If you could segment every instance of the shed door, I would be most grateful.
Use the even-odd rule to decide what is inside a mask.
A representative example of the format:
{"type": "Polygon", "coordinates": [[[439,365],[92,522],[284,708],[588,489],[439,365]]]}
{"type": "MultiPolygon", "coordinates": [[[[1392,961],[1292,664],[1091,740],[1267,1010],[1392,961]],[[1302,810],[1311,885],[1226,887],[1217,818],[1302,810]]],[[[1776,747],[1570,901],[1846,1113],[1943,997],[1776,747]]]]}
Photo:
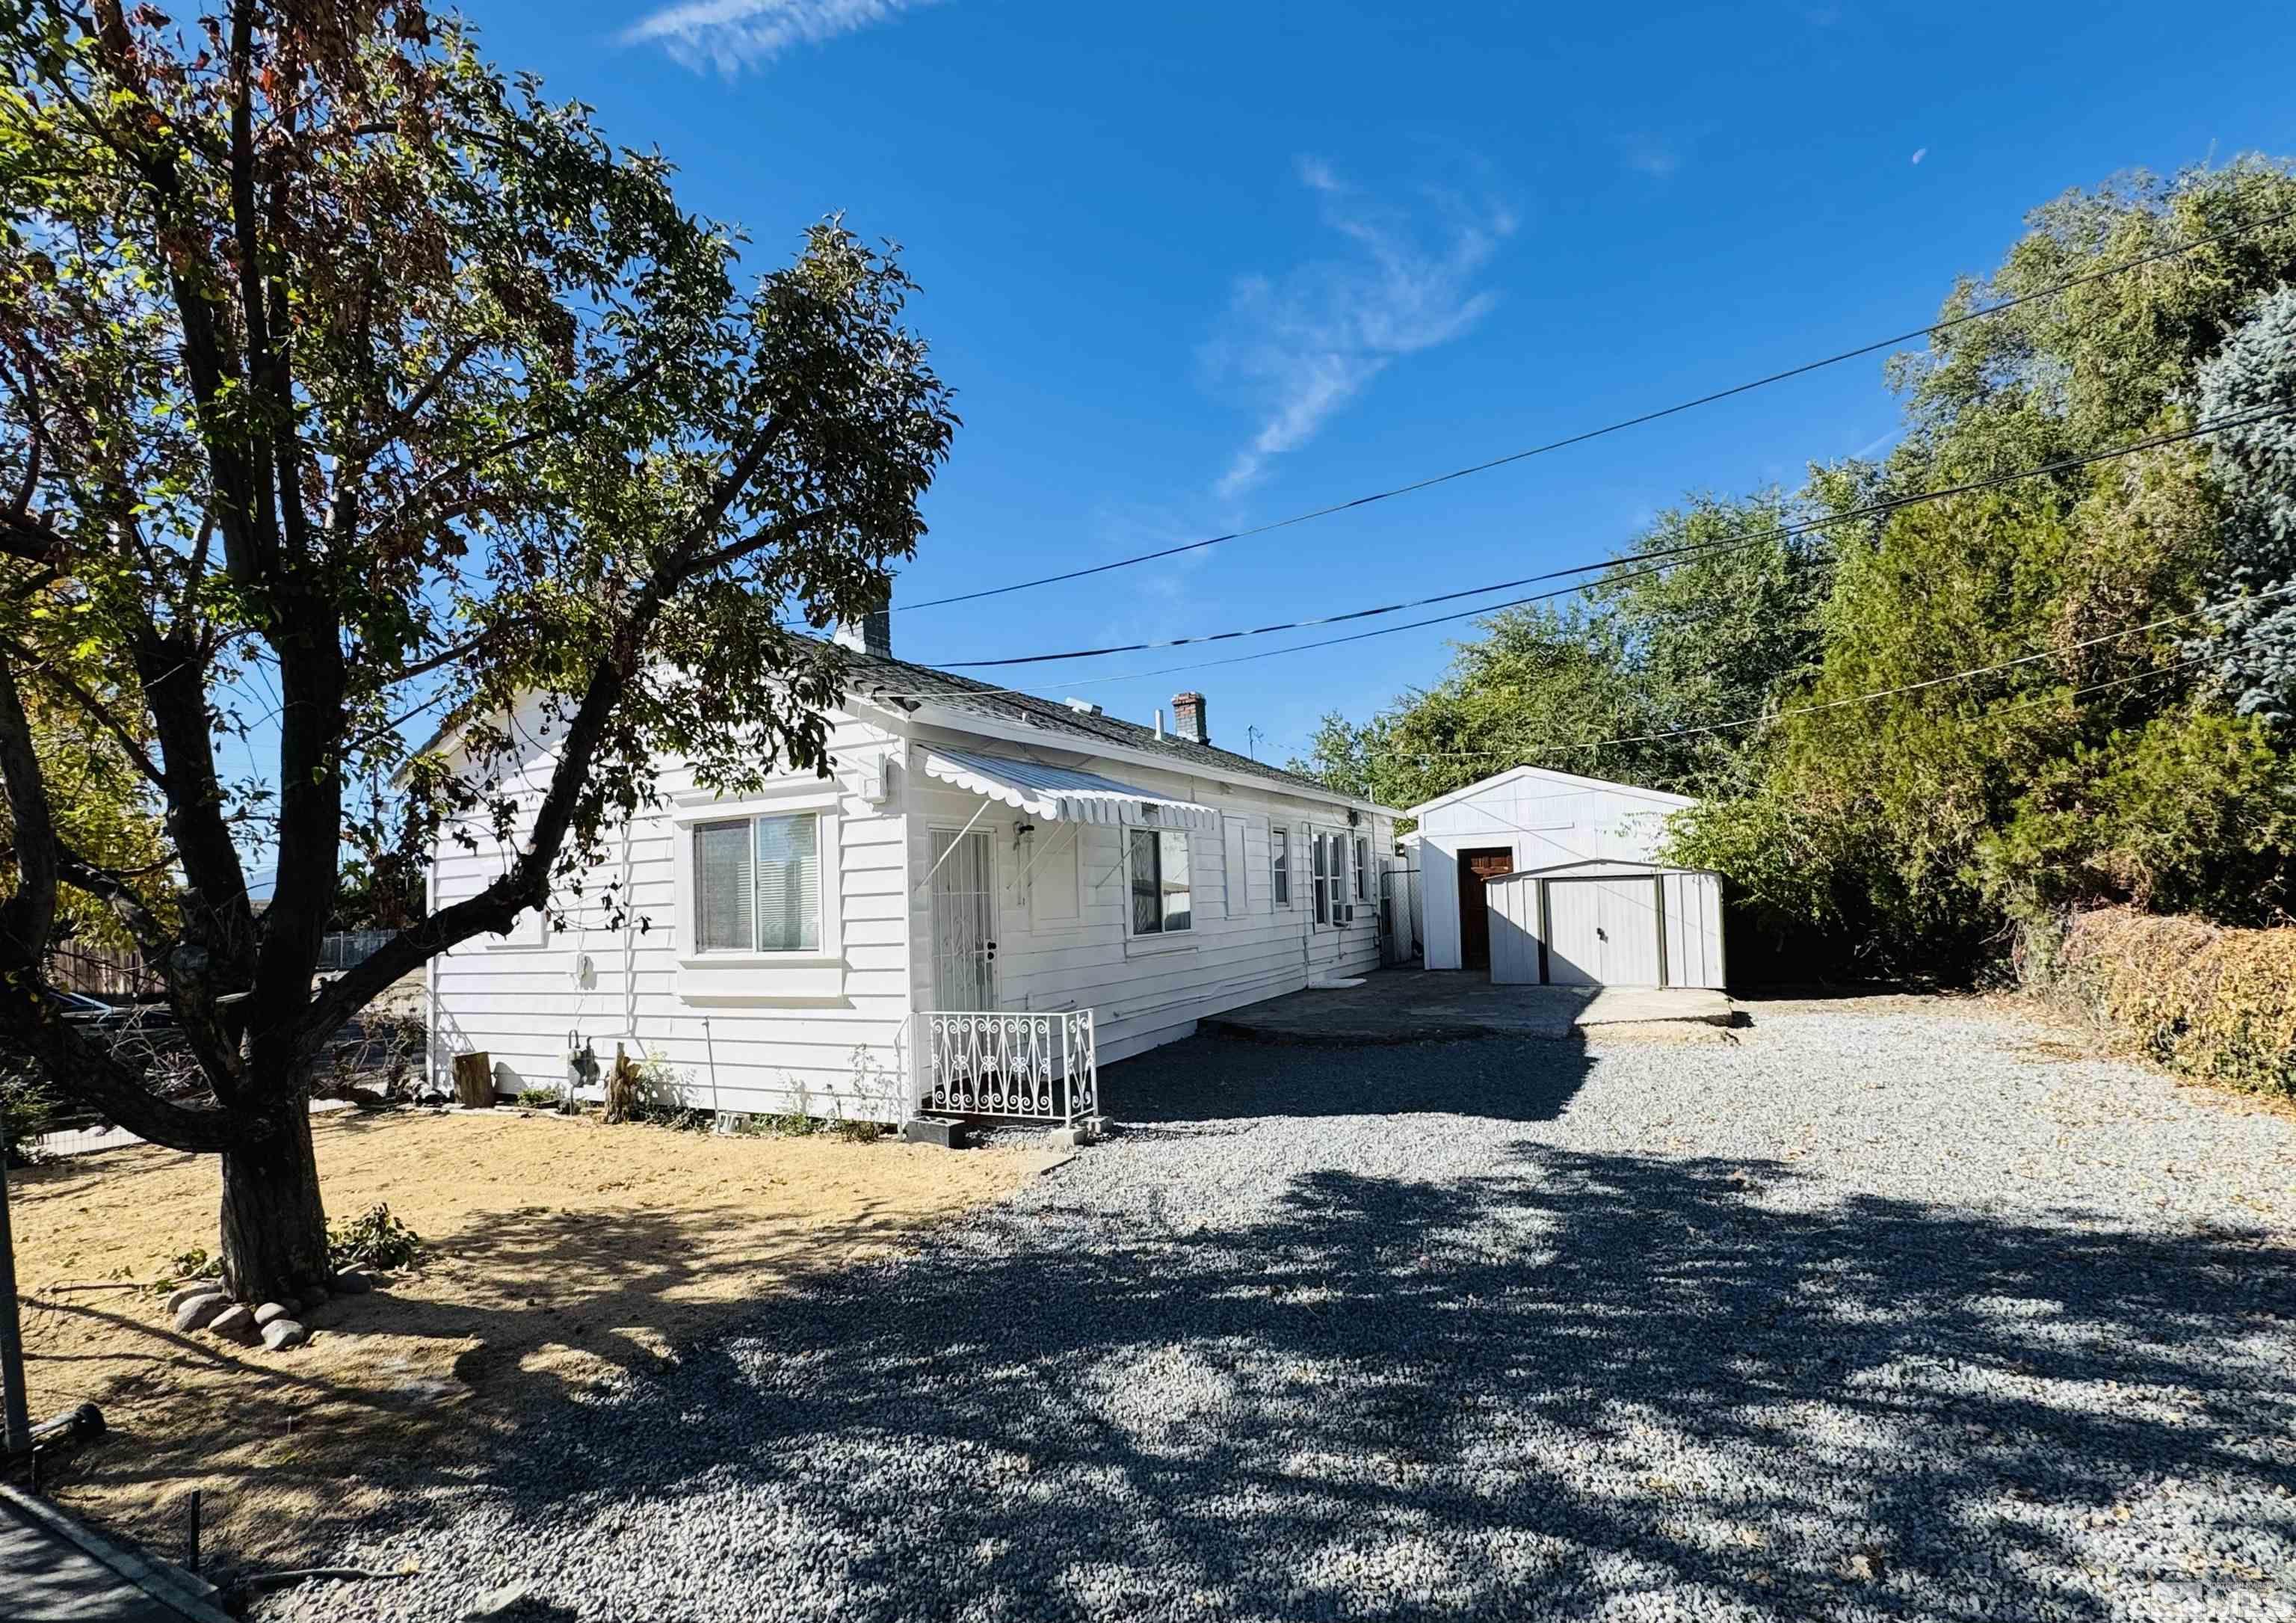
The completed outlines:
{"type": "Polygon", "coordinates": [[[1530,880],[1502,880],[1486,885],[1491,980],[1496,984],[1538,984],[1540,978],[1538,926],[1538,884],[1530,880]]]}
{"type": "Polygon", "coordinates": [[[1458,889],[1462,968],[1482,969],[1490,964],[1489,925],[1485,885],[1488,880],[1512,872],[1513,862],[1513,847],[1463,849],[1458,855],[1458,889]]]}
{"type": "Polygon", "coordinates": [[[1652,877],[1554,879],[1546,882],[1549,926],[1549,977],[1554,984],[1639,986],[1662,985],[1661,926],[1658,882],[1652,877]]]}

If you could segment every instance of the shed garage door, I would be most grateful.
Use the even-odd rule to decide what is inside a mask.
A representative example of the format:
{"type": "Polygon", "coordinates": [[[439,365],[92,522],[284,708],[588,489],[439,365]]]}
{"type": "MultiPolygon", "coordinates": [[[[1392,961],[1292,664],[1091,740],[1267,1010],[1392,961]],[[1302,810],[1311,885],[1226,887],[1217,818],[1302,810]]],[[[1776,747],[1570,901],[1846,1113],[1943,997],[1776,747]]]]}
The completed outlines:
{"type": "Polygon", "coordinates": [[[1559,985],[1650,986],[1662,985],[1662,927],[1655,878],[1640,877],[1560,878],[1546,880],[1548,924],[1548,981],[1559,985]]]}

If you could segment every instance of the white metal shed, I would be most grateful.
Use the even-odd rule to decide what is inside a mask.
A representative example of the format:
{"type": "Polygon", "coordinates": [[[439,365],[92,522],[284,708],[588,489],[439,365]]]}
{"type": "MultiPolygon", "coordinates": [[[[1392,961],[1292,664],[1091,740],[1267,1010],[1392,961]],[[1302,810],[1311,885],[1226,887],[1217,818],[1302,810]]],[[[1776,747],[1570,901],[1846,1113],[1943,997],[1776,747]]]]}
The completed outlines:
{"type": "Polygon", "coordinates": [[[1719,876],[1711,872],[1624,861],[1594,861],[1504,875],[1487,880],[1491,979],[1497,983],[1591,985],[1725,987],[1719,876]]]}
{"type": "Polygon", "coordinates": [[[1538,767],[1523,765],[1412,808],[1424,916],[1423,935],[1428,969],[1490,970],[1495,979],[1582,984],[1721,986],[1723,983],[1719,883],[1714,875],[1671,867],[1660,859],[1669,817],[1696,803],[1687,797],[1538,767]]]}

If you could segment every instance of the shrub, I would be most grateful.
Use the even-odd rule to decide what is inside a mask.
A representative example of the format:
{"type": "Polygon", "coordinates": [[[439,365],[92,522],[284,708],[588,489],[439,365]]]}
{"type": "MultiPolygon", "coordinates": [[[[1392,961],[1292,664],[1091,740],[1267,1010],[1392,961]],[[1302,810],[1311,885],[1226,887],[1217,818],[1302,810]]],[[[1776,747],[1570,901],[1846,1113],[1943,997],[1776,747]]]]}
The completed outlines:
{"type": "Polygon", "coordinates": [[[329,1265],[338,1271],[357,1268],[398,1269],[412,1265],[422,1254],[422,1243],[415,1233],[390,1213],[388,1204],[378,1204],[361,1215],[329,1224],[329,1265]]]}
{"type": "Polygon", "coordinates": [[[563,1096],[560,1089],[538,1086],[523,1088],[516,1096],[516,1102],[521,1108],[555,1110],[561,1106],[563,1096]]]}
{"type": "Polygon", "coordinates": [[[2074,916],[2054,951],[2044,992],[2070,1001],[2169,1068],[2248,1090],[2296,1098],[2296,928],[2240,929],[2113,908],[2074,916]]]}
{"type": "Polygon", "coordinates": [[[0,1075],[0,1151],[12,1166],[28,1158],[31,1143],[46,1132],[54,1114],[56,1101],[37,1077],[27,1075],[0,1075]]]}

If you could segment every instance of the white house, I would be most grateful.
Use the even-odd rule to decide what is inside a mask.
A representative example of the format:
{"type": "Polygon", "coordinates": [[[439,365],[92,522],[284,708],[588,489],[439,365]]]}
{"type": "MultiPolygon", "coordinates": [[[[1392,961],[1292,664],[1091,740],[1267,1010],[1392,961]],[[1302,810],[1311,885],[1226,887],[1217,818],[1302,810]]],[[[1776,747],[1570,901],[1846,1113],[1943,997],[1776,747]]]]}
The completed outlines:
{"type": "MultiPolygon", "coordinates": [[[[1393,812],[1211,744],[1202,696],[1177,696],[1171,730],[1105,716],[1097,705],[1020,696],[891,657],[882,615],[862,635],[841,637],[851,676],[832,730],[832,777],[793,776],[738,803],[717,799],[673,763],[662,775],[668,809],[636,824],[599,875],[621,879],[636,916],[619,930],[586,899],[560,932],[533,913],[507,936],[470,943],[434,961],[430,980],[434,1075],[459,1051],[488,1054],[498,1092],[562,1084],[585,1049],[610,1064],[616,1043],[668,1069],[688,1104],[727,1113],[791,1113],[898,1123],[922,1111],[1063,1118],[1096,1112],[1095,1067],[1192,1034],[1199,1018],[1377,965],[1381,854],[1391,847],[1393,812]]],[[[509,855],[483,833],[478,853],[463,849],[448,828],[431,851],[433,906],[472,894],[499,874],[509,855]]],[[[537,802],[551,758],[538,746],[528,771],[537,802]]]]}
{"type": "Polygon", "coordinates": [[[1724,986],[1725,979],[1719,878],[1710,872],[1671,867],[1657,860],[1669,814],[1696,803],[1686,797],[1524,765],[1414,807],[1426,968],[1488,971],[1496,981],[1582,985],[1724,986]]]}

